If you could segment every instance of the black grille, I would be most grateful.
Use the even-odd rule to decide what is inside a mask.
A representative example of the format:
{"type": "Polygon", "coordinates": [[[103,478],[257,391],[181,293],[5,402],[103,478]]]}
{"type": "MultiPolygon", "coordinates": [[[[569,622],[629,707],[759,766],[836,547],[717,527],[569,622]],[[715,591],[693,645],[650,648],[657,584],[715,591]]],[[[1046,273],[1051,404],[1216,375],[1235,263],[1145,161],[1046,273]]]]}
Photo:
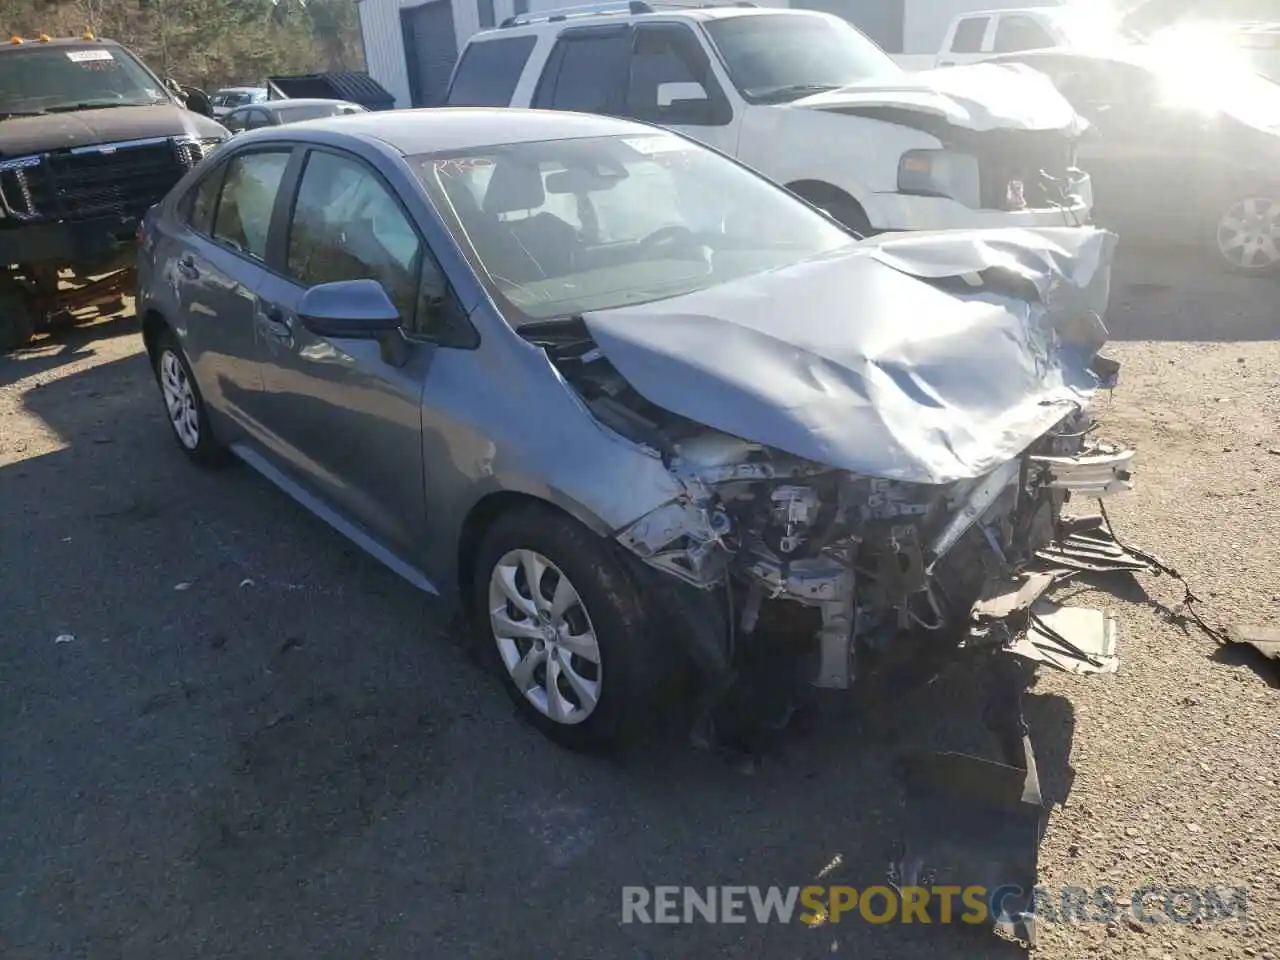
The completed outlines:
{"type": "Polygon", "coordinates": [[[1018,206],[1010,200],[1010,181],[1022,181],[1025,206],[1031,208],[1045,208],[1060,205],[1064,200],[1061,190],[1074,163],[1074,147],[1071,141],[1059,131],[989,131],[982,137],[977,145],[981,183],[981,206],[986,209],[1012,209],[1018,206]]]}
{"type": "Polygon", "coordinates": [[[106,216],[137,217],[162,198],[199,158],[198,147],[167,141],[120,147],[111,152],[90,151],[82,153],[63,152],[46,155],[39,167],[29,171],[28,184],[36,212],[43,218],[77,220],[106,216]]]}

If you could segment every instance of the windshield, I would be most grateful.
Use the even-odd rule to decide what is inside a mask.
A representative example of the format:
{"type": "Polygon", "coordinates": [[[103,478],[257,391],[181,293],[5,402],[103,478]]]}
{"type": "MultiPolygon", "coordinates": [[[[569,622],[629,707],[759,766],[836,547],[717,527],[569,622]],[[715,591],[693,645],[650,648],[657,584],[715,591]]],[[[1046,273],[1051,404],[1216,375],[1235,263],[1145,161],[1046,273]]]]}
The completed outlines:
{"type": "Polygon", "coordinates": [[[715,153],[668,133],[620,137],[587,138],[513,144],[414,158],[415,169],[464,250],[470,247],[472,263],[514,325],[670,298],[789,265],[856,243],[855,237],[775,185],[715,153]]]}
{"type": "Polygon", "coordinates": [[[112,106],[122,106],[171,102],[158,80],[127,52],[121,48],[86,43],[82,46],[47,46],[10,50],[0,55],[0,115],[52,112],[112,106]]]}
{"type": "Polygon", "coordinates": [[[727,17],[708,21],[704,26],[734,85],[748,102],[783,102],[876,77],[895,77],[904,72],[887,54],[847,22],[818,15],[780,14],[727,17]]]}

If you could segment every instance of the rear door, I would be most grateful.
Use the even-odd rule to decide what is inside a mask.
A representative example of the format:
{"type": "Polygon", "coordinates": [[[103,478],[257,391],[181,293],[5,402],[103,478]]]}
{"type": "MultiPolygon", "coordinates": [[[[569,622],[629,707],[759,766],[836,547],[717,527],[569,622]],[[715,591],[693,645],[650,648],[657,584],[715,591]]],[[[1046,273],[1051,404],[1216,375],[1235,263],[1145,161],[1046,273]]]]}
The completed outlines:
{"type": "Polygon", "coordinates": [[[236,153],[212,169],[183,200],[178,210],[188,227],[173,251],[168,265],[187,333],[189,355],[206,399],[248,431],[256,434],[261,400],[261,343],[255,331],[255,302],[264,277],[269,223],[292,152],[287,146],[264,147],[236,153]]]}
{"type": "Polygon", "coordinates": [[[548,58],[531,103],[533,108],[554,109],[613,116],[624,115],[632,30],[628,23],[566,29],[560,34],[548,58]]]}

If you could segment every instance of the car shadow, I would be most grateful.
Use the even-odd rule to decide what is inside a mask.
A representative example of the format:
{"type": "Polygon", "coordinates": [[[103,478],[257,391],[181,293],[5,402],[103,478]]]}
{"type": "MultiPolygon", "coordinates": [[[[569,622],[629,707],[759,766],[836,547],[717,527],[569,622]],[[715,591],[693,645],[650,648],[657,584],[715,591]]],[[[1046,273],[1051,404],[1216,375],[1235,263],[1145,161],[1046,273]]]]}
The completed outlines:
{"type": "Polygon", "coordinates": [[[1276,296],[1280,281],[1273,277],[1238,276],[1229,272],[1193,250],[1147,244],[1127,244],[1121,236],[1112,273],[1110,304],[1106,321],[1112,341],[1261,342],[1280,340],[1280,300],[1276,296]]]}
{"type": "Polygon", "coordinates": [[[33,375],[53,370],[67,363],[82,360],[95,354],[95,344],[105,340],[136,334],[141,327],[131,309],[102,318],[96,318],[80,323],[60,323],[49,331],[41,334],[27,346],[0,354],[0,387],[8,386],[33,375]]]}

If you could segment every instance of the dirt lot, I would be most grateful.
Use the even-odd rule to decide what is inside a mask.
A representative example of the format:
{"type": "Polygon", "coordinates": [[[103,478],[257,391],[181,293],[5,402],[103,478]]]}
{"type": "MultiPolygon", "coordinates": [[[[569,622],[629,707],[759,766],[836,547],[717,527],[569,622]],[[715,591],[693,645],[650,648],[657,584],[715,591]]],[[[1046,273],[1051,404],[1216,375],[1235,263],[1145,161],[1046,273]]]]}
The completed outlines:
{"type": "MultiPolygon", "coordinates": [[[[839,854],[828,882],[863,886],[883,881],[897,815],[888,766],[897,745],[967,737],[976,713],[961,676],[913,696],[887,724],[836,711],[751,779],[676,744],[613,765],[564,754],[518,723],[500,690],[468,663],[425,599],[242,468],[208,476],[188,466],[172,443],[131,320],[96,325],[0,362],[0,950],[2,958],[338,957],[617,958],[1015,957],[1020,949],[972,930],[846,922],[812,930],[801,925],[621,926],[620,887],[631,884],[805,884],[839,854]]],[[[1226,654],[1161,611],[1182,594],[1167,578],[1144,577],[1103,601],[1121,615],[1124,663],[1115,677],[1044,677],[1029,705],[1044,778],[1059,801],[1042,854],[1042,881],[1049,886],[1247,885],[1250,921],[1056,924],[1036,954],[1048,957],[1280,957],[1279,697],[1265,666],[1226,654]]],[[[1213,621],[1274,621],[1280,613],[1280,417],[1280,302],[1274,282],[1228,279],[1181,258],[1125,252],[1114,286],[1113,354],[1124,362],[1121,390],[1101,407],[1112,434],[1140,447],[1140,491],[1113,507],[1122,536],[1161,555],[1186,575],[1213,621]]]]}

